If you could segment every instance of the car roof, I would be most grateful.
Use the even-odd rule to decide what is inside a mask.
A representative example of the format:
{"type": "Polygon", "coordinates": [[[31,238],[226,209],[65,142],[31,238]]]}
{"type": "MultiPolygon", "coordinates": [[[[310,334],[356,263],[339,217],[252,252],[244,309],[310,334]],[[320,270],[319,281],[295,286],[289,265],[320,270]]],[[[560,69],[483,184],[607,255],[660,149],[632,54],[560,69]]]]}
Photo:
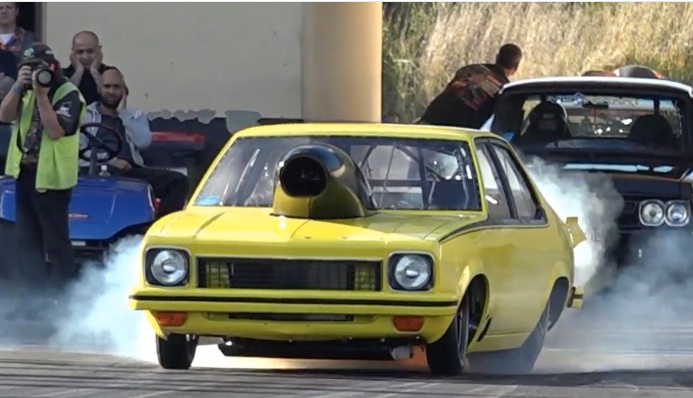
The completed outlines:
{"type": "Polygon", "coordinates": [[[663,89],[669,91],[678,91],[689,96],[693,96],[693,87],[684,84],[667,80],[639,78],[616,77],[596,76],[572,76],[570,77],[553,77],[533,78],[520,80],[506,84],[502,89],[501,93],[521,88],[526,89],[534,87],[544,89],[550,88],[559,85],[571,86],[580,85],[587,85],[591,87],[598,87],[602,89],[612,87],[616,91],[627,89],[638,89],[643,90],[654,89],[658,91],[663,89]]]}
{"type": "Polygon", "coordinates": [[[439,126],[371,123],[289,123],[285,124],[262,125],[250,127],[234,133],[234,137],[242,137],[303,136],[327,136],[331,135],[377,137],[408,138],[465,141],[469,141],[476,137],[496,136],[484,131],[439,126]]]}

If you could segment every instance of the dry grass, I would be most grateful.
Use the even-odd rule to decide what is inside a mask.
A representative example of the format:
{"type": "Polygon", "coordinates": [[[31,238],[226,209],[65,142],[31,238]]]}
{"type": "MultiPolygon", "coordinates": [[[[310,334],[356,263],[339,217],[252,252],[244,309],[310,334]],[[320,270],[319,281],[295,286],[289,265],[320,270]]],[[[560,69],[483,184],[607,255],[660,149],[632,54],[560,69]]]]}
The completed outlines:
{"type": "Polygon", "coordinates": [[[384,48],[384,88],[384,110],[398,112],[406,122],[418,116],[425,105],[448,80],[457,68],[468,63],[491,62],[498,47],[505,42],[514,42],[521,46],[525,54],[523,63],[515,79],[538,76],[575,75],[589,69],[600,69],[634,63],[643,64],[658,69],[674,79],[689,83],[693,82],[693,3],[439,3],[424,9],[414,7],[404,15],[387,15],[384,48]],[[401,19],[409,22],[402,27],[401,19]]]}

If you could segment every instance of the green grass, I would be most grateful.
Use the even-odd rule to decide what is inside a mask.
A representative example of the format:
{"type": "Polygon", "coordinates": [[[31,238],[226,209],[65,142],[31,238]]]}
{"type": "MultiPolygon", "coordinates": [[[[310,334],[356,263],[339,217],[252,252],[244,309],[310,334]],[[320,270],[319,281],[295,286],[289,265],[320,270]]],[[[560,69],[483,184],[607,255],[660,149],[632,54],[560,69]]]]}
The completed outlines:
{"type": "Polygon", "coordinates": [[[460,66],[471,63],[491,62],[499,46],[510,41],[521,46],[525,55],[519,71],[513,79],[542,76],[577,75],[588,69],[604,69],[630,64],[643,64],[664,72],[667,76],[689,84],[693,82],[693,3],[384,3],[383,66],[383,113],[397,112],[406,123],[414,120],[460,66]]]}

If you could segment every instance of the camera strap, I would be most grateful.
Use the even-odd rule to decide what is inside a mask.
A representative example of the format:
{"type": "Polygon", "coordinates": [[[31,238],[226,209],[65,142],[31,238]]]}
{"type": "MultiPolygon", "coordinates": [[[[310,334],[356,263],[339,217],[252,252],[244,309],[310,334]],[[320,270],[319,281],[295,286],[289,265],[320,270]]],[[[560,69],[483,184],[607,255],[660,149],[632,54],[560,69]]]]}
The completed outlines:
{"type": "MultiPolygon", "coordinates": [[[[25,150],[23,144],[21,140],[21,126],[24,107],[20,106],[18,110],[17,128],[16,143],[17,147],[23,155],[27,155],[31,151],[38,145],[40,144],[41,140],[37,140],[32,146],[32,147],[25,150]]],[[[35,98],[34,101],[33,114],[30,123],[30,129],[34,122],[34,118],[38,117],[37,112],[37,103],[35,98]]],[[[40,123],[39,121],[38,129],[41,129],[40,123]]],[[[29,134],[29,131],[27,131],[27,137],[29,134]]],[[[24,139],[26,142],[26,137],[24,139]]]]}
{"type": "Polygon", "coordinates": [[[17,148],[18,148],[22,154],[26,155],[27,151],[24,151],[24,149],[21,140],[21,131],[22,131],[21,127],[23,112],[23,108],[24,108],[20,97],[20,105],[18,108],[17,128],[16,143],[17,148]]]}

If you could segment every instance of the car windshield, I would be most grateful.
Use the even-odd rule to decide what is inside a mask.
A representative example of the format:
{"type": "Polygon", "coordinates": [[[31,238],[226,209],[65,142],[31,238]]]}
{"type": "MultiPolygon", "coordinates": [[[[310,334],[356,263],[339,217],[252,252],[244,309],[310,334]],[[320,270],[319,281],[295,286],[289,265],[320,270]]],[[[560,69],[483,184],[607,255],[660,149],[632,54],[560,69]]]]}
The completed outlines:
{"type": "Polygon", "coordinates": [[[522,104],[522,123],[510,133],[503,131],[504,135],[512,139],[512,143],[522,150],[543,150],[560,149],[583,150],[591,152],[601,151],[646,154],[676,155],[682,153],[685,147],[685,140],[683,136],[683,113],[673,98],[650,98],[630,96],[586,95],[578,93],[569,95],[527,96],[522,104]]]}
{"type": "Polygon", "coordinates": [[[374,201],[379,209],[404,210],[480,210],[479,198],[473,165],[468,146],[465,142],[459,141],[333,135],[329,136],[254,137],[238,138],[224,155],[205,181],[193,204],[200,206],[272,207],[275,175],[278,163],[284,154],[297,145],[324,143],[338,147],[351,155],[371,189],[374,201]]]}

